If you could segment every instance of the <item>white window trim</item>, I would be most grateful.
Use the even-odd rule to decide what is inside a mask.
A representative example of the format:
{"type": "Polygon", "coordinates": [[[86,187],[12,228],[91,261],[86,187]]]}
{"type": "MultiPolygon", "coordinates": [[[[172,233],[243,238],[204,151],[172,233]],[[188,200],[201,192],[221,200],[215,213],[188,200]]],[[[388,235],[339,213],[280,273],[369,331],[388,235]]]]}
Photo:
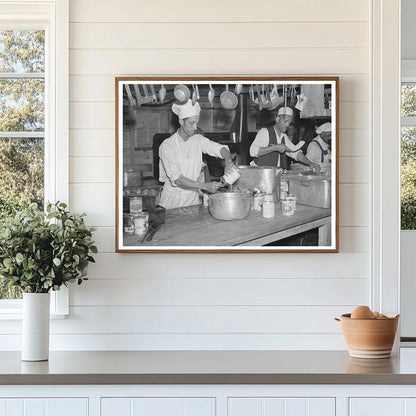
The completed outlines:
{"type": "Polygon", "coordinates": [[[372,104],[372,180],[372,205],[371,210],[372,216],[371,301],[372,309],[398,314],[400,310],[400,129],[400,95],[401,75],[400,71],[401,61],[400,53],[401,47],[401,13],[400,0],[373,0],[372,5],[372,88],[370,97],[372,104]]]}
{"type": "MultiPolygon", "coordinates": [[[[3,11],[0,15],[0,29],[5,29],[46,28],[48,36],[46,44],[46,51],[45,105],[48,117],[45,124],[45,135],[47,139],[45,143],[45,199],[53,202],[57,200],[68,203],[69,199],[69,62],[69,0],[48,0],[44,1],[34,0],[0,0],[0,7],[3,11]]],[[[67,287],[63,287],[58,291],[51,291],[51,310],[52,314],[61,316],[69,314],[69,296],[67,287]]],[[[0,301],[0,319],[20,318],[21,311],[16,302],[0,301]]]]}

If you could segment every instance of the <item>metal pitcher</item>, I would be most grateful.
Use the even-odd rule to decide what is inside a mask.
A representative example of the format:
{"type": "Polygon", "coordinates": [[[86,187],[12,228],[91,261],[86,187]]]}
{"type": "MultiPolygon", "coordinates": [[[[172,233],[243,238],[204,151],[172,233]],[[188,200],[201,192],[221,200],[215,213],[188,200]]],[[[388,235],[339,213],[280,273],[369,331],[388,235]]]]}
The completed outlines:
{"type": "Polygon", "coordinates": [[[252,191],[256,189],[261,192],[273,195],[273,201],[280,201],[280,186],[283,169],[269,166],[261,166],[239,165],[238,167],[241,177],[235,182],[234,187],[240,190],[247,190],[252,191]]]}

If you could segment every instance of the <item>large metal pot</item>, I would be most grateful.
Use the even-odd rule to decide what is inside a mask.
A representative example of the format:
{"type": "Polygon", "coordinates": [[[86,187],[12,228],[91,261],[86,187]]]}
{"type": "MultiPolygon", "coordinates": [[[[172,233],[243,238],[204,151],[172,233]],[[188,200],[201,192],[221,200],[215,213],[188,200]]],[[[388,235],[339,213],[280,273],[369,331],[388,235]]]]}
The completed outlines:
{"type": "Polygon", "coordinates": [[[272,194],[274,201],[280,200],[280,188],[282,169],[280,168],[268,166],[261,166],[239,165],[238,168],[241,175],[239,179],[235,182],[234,187],[241,190],[246,190],[253,191],[255,188],[264,193],[272,194]]]}
{"type": "Polygon", "coordinates": [[[210,195],[209,198],[208,205],[210,214],[216,219],[223,220],[243,219],[247,217],[251,209],[251,201],[252,195],[247,192],[221,192],[210,195]]]}

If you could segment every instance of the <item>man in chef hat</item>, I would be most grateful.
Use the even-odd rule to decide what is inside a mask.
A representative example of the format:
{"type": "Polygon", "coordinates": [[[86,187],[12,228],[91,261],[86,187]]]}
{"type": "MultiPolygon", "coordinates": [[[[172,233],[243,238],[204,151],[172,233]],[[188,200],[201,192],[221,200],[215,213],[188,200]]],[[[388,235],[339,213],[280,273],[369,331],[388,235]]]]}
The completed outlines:
{"type": "Polygon", "coordinates": [[[331,162],[331,149],[330,147],[332,135],[332,124],[329,122],[323,124],[316,128],[316,132],[317,136],[312,140],[308,146],[307,151],[307,155],[308,159],[320,164],[322,170],[327,171],[330,166],[328,166],[331,162]]]}
{"type": "Polygon", "coordinates": [[[260,129],[250,147],[250,154],[254,159],[251,165],[262,166],[271,166],[284,169],[288,169],[289,165],[287,156],[310,167],[312,171],[318,173],[320,170],[320,165],[310,160],[304,155],[300,149],[304,143],[300,142],[298,145],[294,145],[286,133],[293,119],[293,112],[292,108],[286,106],[279,109],[276,116],[276,120],[274,126],[260,129]]]}
{"type": "Polygon", "coordinates": [[[216,192],[221,185],[220,182],[204,182],[202,172],[204,165],[202,158],[203,154],[225,159],[226,170],[234,166],[231,157],[228,146],[221,145],[197,133],[198,124],[201,110],[199,103],[193,104],[190,98],[186,103],[182,104],[173,103],[172,110],[178,117],[180,126],[176,132],[162,143],[159,149],[160,181],[164,182],[163,189],[159,205],[167,209],[177,208],[199,204],[199,190],[211,193],[216,192]]]}

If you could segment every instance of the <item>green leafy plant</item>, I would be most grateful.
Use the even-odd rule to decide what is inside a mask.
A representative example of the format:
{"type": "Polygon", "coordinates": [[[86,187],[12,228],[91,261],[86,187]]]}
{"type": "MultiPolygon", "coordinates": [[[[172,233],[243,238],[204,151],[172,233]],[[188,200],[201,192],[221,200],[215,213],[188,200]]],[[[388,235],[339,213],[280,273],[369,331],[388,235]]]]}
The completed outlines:
{"type": "Polygon", "coordinates": [[[69,282],[77,281],[80,285],[86,277],[89,262],[96,262],[91,254],[98,252],[92,237],[95,228],[85,226],[84,220],[85,214],[71,214],[64,203],[58,202],[54,204],[49,203],[46,208],[46,213],[39,210],[37,204],[32,204],[16,213],[14,217],[8,219],[0,230],[0,276],[7,281],[8,286],[17,286],[25,292],[36,293],[46,293],[51,290],[57,290],[63,285],[67,286],[69,282]]]}

